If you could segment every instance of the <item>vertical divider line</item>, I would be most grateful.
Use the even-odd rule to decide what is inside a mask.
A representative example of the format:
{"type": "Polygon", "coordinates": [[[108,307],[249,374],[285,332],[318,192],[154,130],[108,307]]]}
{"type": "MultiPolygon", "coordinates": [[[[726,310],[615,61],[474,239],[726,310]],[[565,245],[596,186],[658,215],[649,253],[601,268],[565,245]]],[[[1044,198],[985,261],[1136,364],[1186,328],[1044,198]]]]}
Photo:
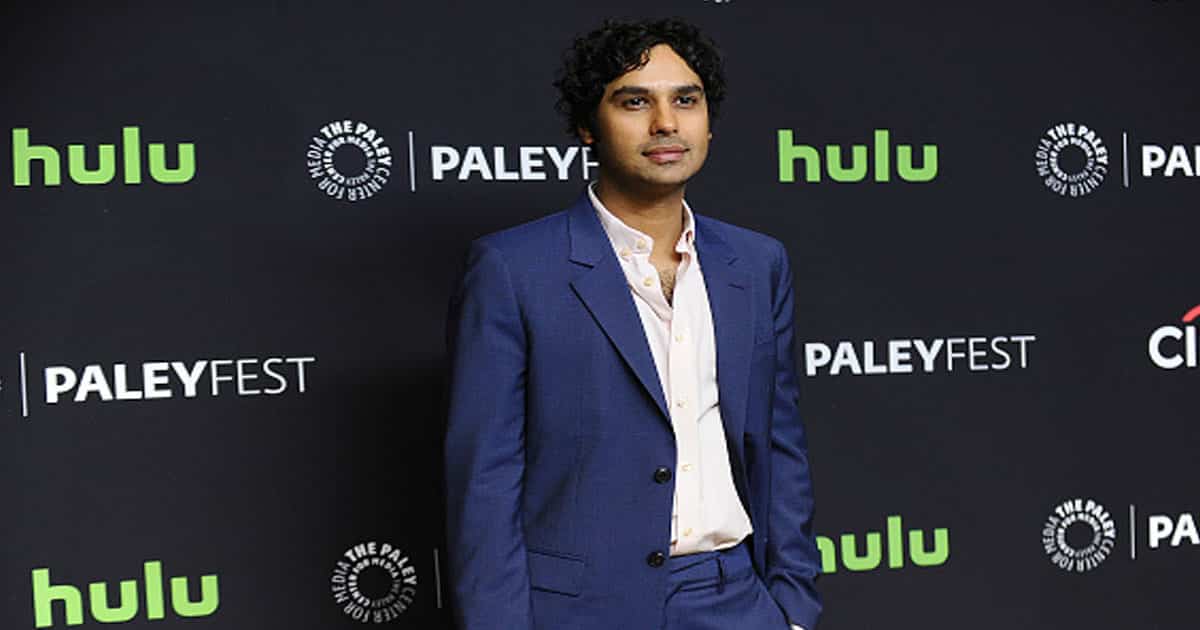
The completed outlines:
{"type": "Polygon", "coordinates": [[[1129,189],[1130,185],[1129,171],[1128,164],[1128,153],[1127,132],[1122,131],[1122,138],[1123,169],[1124,187],[1129,189]]]}
{"type": "Polygon", "coordinates": [[[410,192],[416,192],[415,164],[414,159],[414,132],[410,129],[407,134],[408,142],[409,173],[410,183],[410,192]]]}
{"type": "Polygon", "coordinates": [[[22,415],[25,419],[29,417],[28,405],[27,384],[26,357],[25,352],[20,352],[20,373],[21,389],[22,415]]]}
{"type": "Polygon", "coordinates": [[[1129,509],[1130,517],[1130,543],[1131,559],[1136,560],[1136,530],[1135,509],[1135,505],[1131,504],[1129,509]]]}

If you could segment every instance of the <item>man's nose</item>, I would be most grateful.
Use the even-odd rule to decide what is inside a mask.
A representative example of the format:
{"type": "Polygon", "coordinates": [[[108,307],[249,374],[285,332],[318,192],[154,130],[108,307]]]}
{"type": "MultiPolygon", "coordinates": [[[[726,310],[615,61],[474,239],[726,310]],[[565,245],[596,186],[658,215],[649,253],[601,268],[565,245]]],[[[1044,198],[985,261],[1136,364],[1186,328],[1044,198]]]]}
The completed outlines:
{"type": "Polygon", "coordinates": [[[660,103],[655,107],[652,120],[651,135],[672,135],[678,132],[676,114],[669,103],[660,103]]]}

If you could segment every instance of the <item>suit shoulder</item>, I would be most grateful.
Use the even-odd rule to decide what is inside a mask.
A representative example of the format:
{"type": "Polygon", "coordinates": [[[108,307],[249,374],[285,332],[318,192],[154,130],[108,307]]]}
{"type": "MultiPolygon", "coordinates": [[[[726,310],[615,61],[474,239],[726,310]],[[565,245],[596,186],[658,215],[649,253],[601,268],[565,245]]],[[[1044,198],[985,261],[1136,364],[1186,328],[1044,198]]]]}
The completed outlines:
{"type": "Polygon", "coordinates": [[[783,243],[776,238],[764,233],[740,226],[705,215],[699,215],[703,221],[707,222],[713,229],[721,234],[740,255],[756,258],[768,253],[773,256],[776,251],[785,249],[783,243]]]}
{"type": "Polygon", "coordinates": [[[561,240],[565,231],[566,211],[562,210],[542,217],[479,236],[475,240],[475,244],[497,250],[508,256],[518,256],[532,246],[545,247],[552,245],[556,240],[561,240]]]}

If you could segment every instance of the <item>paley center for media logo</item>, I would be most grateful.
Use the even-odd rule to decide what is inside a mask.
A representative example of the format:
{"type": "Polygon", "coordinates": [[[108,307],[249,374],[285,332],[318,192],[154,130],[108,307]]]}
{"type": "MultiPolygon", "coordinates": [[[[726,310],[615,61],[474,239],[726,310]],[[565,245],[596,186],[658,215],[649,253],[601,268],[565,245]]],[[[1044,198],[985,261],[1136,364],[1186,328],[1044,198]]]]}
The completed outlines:
{"type": "MultiPolygon", "coordinates": [[[[119,161],[117,144],[101,143],[93,150],[80,143],[66,144],[66,174],[72,182],[82,185],[103,185],[115,181],[120,166],[121,181],[127,185],[143,184],[143,164],[150,179],[161,184],[182,184],[194,178],[196,166],[194,144],[190,142],[177,142],[173,158],[169,161],[167,145],[160,142],[151,142],[143,146],[141,131],[139,126],[124,126],[121,131],[119,161]]],[[[34,144],[31,140],[31,129],[23,127],[11,129],[12,183],[18,187],[29,187],[39,184],[44,187],[56,187],[63,184],[63,157],[60,150],[48,144],[34,144]],[[33,164],[39,164],[41,173],[40,182],[33,177],[33,164]]]]}
{"type": "Polygon", "coordinates": [[[1054,564],[1064,570],[1078,572],[1090,571],[1106,560],[1116,546],[1117,532],[1115,521],[1105,507],[1094,500],[1077,498],[1065,501],[1055,507],[1043,526],[1042,535],[1043,548],[1054,564]]]}
{"type": "Polygon", "coordinates": [[[303,394],[308,390],[310,368],[317,358],[313,356],[274,356],[145,361],[140,363],[49,364],[38,367],[27,353],[21,351],[18,355],[19,379],[22,416],[29,418],[35,402],[45,403],[43,409],[59,406],[163,399],[232,396],[274,396],[292,392],[303,394]]]}
{"type": "MultiPolygon", "coordinates": [[[[1053,125],[1045,131],[1035,147],[1034,158],[1036,172],[1048,189],[1061,196],[1074,198],[1088,195],[1099,189],[1112,168],[1110,150],[1098,130],[1083,123],[1068,121],[1053,125]]],[[[1121,134],[1120,155],[1123,188],[1130,188],[1134,172],[1140,175],[1142,179],[1184,177],[1200,177],[1200,145],[1145,143],[1130,150],[1130,133],[1124,130],[1121,134]],[[1130,155],[1140,156],[1140,170],[1130,169],[1130,155]]]]}
{"type": "Polygon", "coordinates": [[[352,202],[368,199],[381,191],[391,177],[393,165],[392,151],[382,135],[373,127],[364,122],[346,119],[325,124],[311,137],[306,154],[309,176],[316,184],[318,189],[332,198],[352,202]]]}
{"type": "MultiPolygon", "coordinates": [[[[436,141],[422,144],[416,131],[407,132],[407,180],[409,191],[415,193],[424,187],[458,183],[542,182],[590,181],[598,165],[587,146],[539,144],[475,144],[459,145],[436,141]]],[[[346,119],[325,124],[310,138],[306,154],[307,169],[318,190],[331,198],[351,202],[361,201],[375,196],[393,179],[396,155],[385,137],[375,126],[359,120],[346,119]]]]}
{"type": "Polygon", "coordinates": [[[872,375],[949,372],[985,372],[1027,368],[1030,360],[1030,346],[1038,339],[1033,334],[1014,334],[1013,335],[891,339],[878,343],[874,341],[805,342],[804,347],[805,372],[807,376],[872,375]]]}
{"type": "Polygon", "coordinates": [[[331,591],[336,602],[346,615],[359,622],[380,624],[396,620],[412,605],[416,598],[418,581],[416,570],[408,555],[392,544],[370,541],[355,545],[345,551],[337,562],[331,577],[331,591]]]}
{"type": "MultiPolygon", "coordinates": [[[[1043,525],[1041,532],[1042,547],[1051,562],[1065,572],[1084,573],[1095,570],[1107,561],[1117,549],[1121,534],[1117,525],[1117,518],[1100,502],[1092,498],[1072,498],[1055,505],[1043,525]]],[[[1131,503],[1128,507],[1128,539],[1130,560],[1137,560],[1139,551],[1154,553],[1167,549],[1176,549],[1186,544],[1200,548],[1200,536],[1193,513],[1185,512],[1176,514],[1164,513],[1150,514],[1139,520],[1137,506],[1131,503]]]]}
{"type": "Polygon", "coordinates": [[[1069,122],[1052,126],[1039,141],[1035,154],[1035,162],[1038,174],[1049,189],[1063,196],[1079,197],[1090,193],[1097,189],[1107,175],[1109,167],[1109,150],[1095,131],[1085,125],[1069,122]],[[1073,165],[1068,163],[1074,152],[1076,158],[1082,158],[1081,162],[1073,165]]]}
{"type": "Polygon", "coordinates": [[[1153,330],[1148,341],[1148,352],[1151,362],[1161,369],[1172,370],[1184,367],[1193,369],[1198,367],[1198,356],[1200,352],[1195,321],[1200,317],[1200,304],[1185,313],[1180,320],[1183,325],[1165,325],[1153,330]]]}

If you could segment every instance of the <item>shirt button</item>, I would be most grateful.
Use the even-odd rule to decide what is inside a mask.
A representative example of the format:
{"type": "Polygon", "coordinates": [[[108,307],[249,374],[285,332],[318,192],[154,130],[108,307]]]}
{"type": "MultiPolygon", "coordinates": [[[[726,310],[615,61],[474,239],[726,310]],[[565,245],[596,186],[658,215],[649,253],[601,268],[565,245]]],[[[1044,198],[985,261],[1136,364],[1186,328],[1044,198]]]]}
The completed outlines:
{"type": "Polygon", "coordinates": [[[687,528],[683,533],[684,537],[689,537],[693,534],[693,529],[691,528],[687,528]]]}
{"type": "Polygon", "coordinates": [[[639,252],[640,251],[644,250],[646,247],[646,243],[644,240],[640,239],[636,241],[636,248],[639,252]]]}
{"type": "Polygon", "coordinates": [[[676,407],[681,408],[685,407],[686,403],[686,401],[682,399],[676,401],[676,407]]]}
{"type": "Polygon", "coordinates": [[[622,249],[619,255],[624,259],[628,259],[630,256],[630,251],[627,249],[622,249]]]}
{"type": "Polygon", "coordinates": [[[665,555],[660,551],[654,551],[647,556],[646,561],[649,566],[657,568],[662,566],[665,562],[665,555]]]}
{"type": "Polygon", "coordinates": [[[683,340],[683,334],[681,333],[676,333],[674,337],[675,341],[678,342],[682,342],[683,340]]]}
{"type": "Polygon", "coordinates": [[[651,276],[646,276],[643,280],[643,286],[648,287],[652,286],[653,282],[653,277],[651,276]]]}
{"type": "Polygon", "coordinates": [[[689,463],[686,463],[682,464],[681,469],[685,472],[690,472],[693,466],[689,463]]]}

